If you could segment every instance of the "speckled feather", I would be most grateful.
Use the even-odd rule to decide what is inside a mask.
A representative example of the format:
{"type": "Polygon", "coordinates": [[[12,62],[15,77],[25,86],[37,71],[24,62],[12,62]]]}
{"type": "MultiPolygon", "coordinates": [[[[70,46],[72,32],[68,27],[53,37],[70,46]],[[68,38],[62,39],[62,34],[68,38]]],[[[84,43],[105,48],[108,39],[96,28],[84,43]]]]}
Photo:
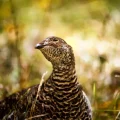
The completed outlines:
{"type": "Polygon", "coordinates": [[[83,91],[81,85],[78,83],[76,75],[75,67],[75,63],[73,51],[71,46],[66,43],[63,39],[56,37],[52,36],[47,38],[40,43],[36,45],[36,48],[40,50],[43,54],[47,60],[51,62],[53,66],[53,71],[49,78],[43,83],[36,99],[36,97],[38,90],[39,85],[33,86],[20,92],[14,94],[8,97],[2,101],[0,101],[0,120],[2,119],[7,120],[17,120],[26,119],[26,120],[30,118],[33,120],[85,120],[92,120],[92,115],[90,103],[86,95],[83,91]],[[34,109],[32,109],[32,105],[34,105],[34,109]]]}

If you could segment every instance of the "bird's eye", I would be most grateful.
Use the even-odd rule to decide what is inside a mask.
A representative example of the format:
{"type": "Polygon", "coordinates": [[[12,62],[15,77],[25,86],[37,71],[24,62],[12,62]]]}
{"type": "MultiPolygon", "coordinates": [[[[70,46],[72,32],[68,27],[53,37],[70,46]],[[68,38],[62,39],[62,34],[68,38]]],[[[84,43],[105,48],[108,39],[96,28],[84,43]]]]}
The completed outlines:
{"type": "Polygon", "coordinates": [[[58,41],[58,39],[53,39],[53,41],[58,41]]]}

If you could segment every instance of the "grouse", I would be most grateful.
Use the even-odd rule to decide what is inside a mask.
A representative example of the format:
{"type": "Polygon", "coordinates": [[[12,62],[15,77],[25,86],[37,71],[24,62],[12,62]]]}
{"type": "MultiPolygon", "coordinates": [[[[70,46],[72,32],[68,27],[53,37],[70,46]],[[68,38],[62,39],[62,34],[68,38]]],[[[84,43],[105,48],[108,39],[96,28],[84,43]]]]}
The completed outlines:
{"type": "Polygon", "coordinates": [[[60,37],[51,36],[36,45],[35,48],[40,50],[47,60],[50,61],[53,67],[53,70],[51,74],[48,79],[43,82],[41,86],[39,92],[38,89],[40,85],[39,84],[23,90],[19,92],[13,94],[1,101],[0,102],[0,120],[53,120],[92,120],[92,112],[90,103],[80,84],[78,83],[76,74],[75,65],[75,60],[73,52],[72,47],[66,43],[63,39],[59,38],[60,37]]]}

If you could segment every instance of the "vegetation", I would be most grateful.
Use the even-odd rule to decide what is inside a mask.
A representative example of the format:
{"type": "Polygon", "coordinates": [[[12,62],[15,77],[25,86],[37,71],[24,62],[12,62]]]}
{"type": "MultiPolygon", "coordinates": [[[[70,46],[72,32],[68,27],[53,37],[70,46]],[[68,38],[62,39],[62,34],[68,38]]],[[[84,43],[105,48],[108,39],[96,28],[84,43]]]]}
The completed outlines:
{"type": "Polygon", "coordinates": [[[47,71],[46,79],[49,75],[51,70],[51,64],[44,58],[40,52],[34,49],[35,44],[47,37],[53,35],[60,37],[64,39],[73,47],[76,59],[76,64],[77,74],[80,82],[83,86],[83,88],[89,96],[91,103],[92,103],[94,120],[114,120],[116,115],[120,109],[120,55],[119,57],[120,49],[120,6],[119,8],[120,2],[119,0],[55,0],[0,0],[0,100],[11,94],[17,91],[22,89],[33,85],[39,83],[41,76],[47,71]]]}

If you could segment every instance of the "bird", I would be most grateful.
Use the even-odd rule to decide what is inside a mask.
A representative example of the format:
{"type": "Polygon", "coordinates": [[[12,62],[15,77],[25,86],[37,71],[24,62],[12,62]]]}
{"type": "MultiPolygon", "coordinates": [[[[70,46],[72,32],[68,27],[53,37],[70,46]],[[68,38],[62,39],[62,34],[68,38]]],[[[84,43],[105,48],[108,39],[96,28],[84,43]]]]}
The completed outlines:
{"type": "Polygon", "coordinates": [[[0,101],[0,119],[7,120],[38,120],[92,120],[92,110],[90,102],[87,96],[84,91],[82,86],[78,81],[77,75],[76,74],[75,63],[75,59],[72,47],[66,43],[66,41],[61,38],[55,36],[51,36],[46,38],[35,46],[35,48],[41,51],[43,55],[52,65],[52,72],[48,79],[43,82],[41,86],[39,92],[38,89],[40,85],[38,84],[31,87],[25,89],[19,92],[15,93],[0,101]]]}

